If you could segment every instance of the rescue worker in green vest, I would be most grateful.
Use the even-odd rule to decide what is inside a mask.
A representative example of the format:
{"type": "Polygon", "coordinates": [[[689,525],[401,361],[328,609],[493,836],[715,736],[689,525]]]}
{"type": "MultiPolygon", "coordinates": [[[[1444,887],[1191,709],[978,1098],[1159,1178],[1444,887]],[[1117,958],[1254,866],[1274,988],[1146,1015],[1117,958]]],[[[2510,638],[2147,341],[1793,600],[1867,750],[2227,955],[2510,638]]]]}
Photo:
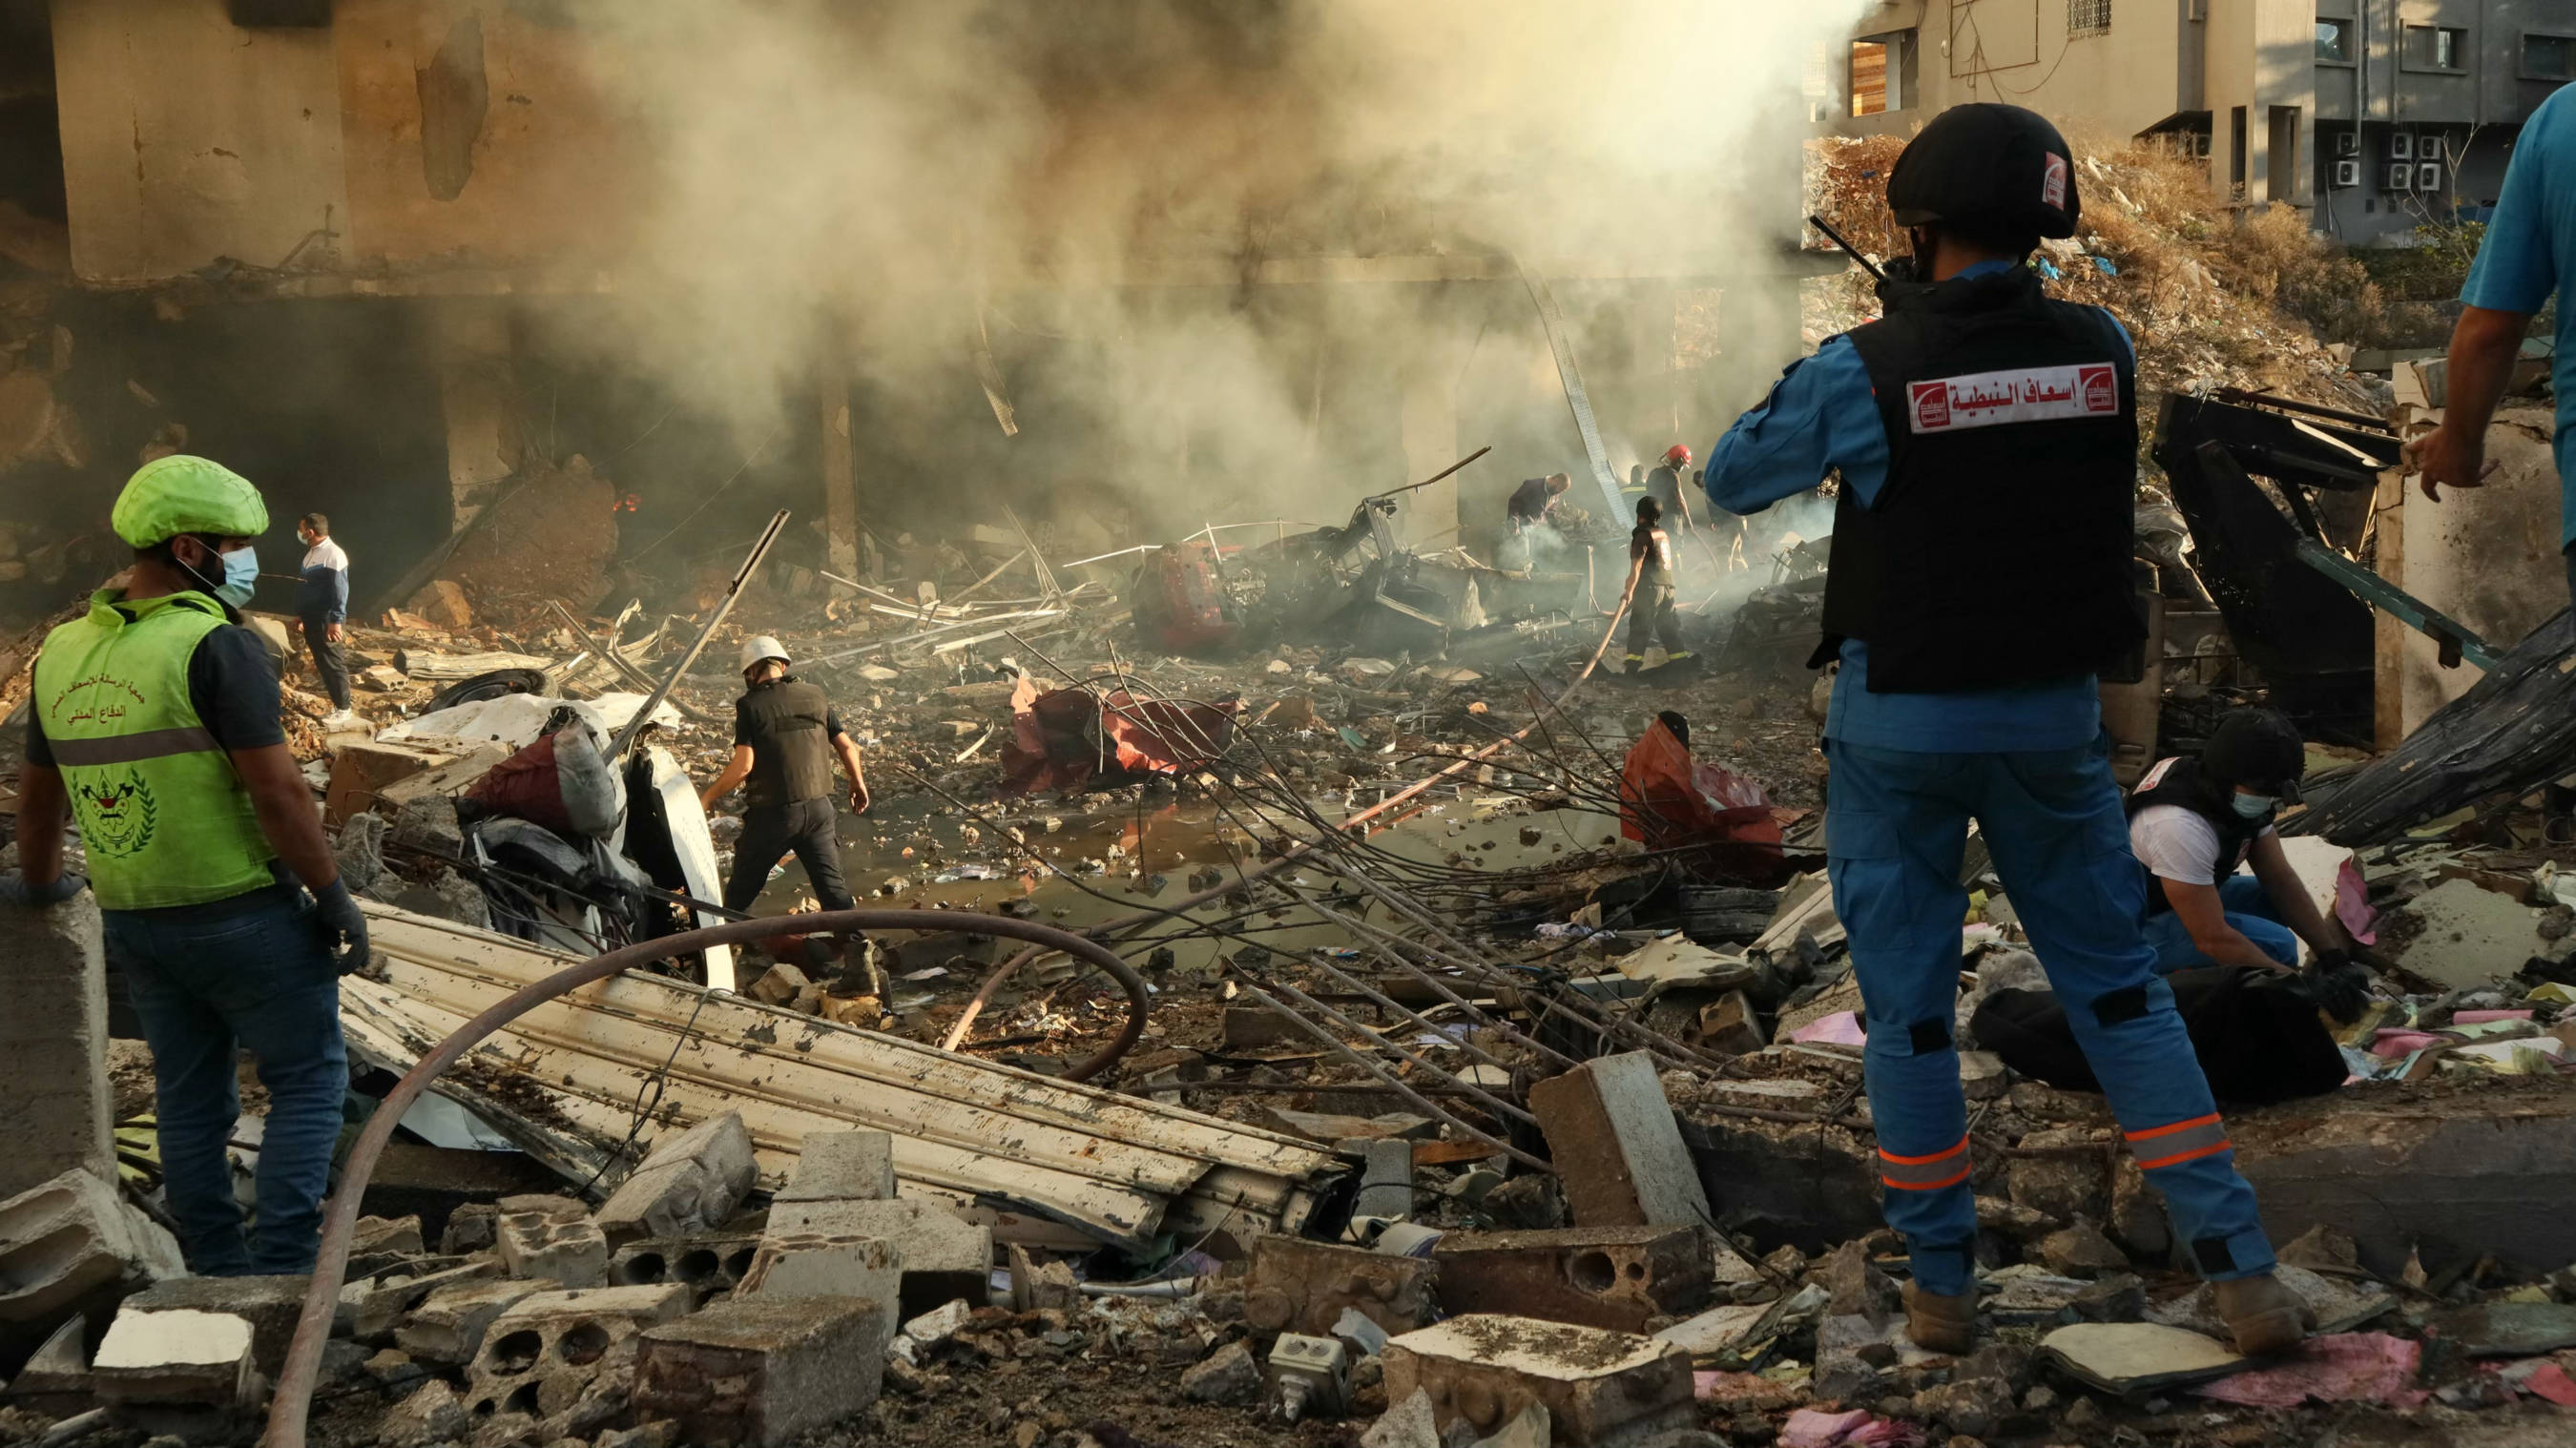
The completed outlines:
{"type": "Polygon", "coordinates": [[[128,586],[95,593],[89,613],[52,631],[35,662],[16,834],[21,870],[0,877],[0,900],[39,907],[70,898],[86,882],[64,868],[66,807],[76,824],[103,919],[107,957],[120,973],[154,1058],[161,1162],[187,1265],[200,1276],[309,1273],[348,1079],[338,1015],[337,977],[367,960],[367,923],[339,874],[307,783],[284,741],[278,683],[258,638],[238,621],[258,572],[252,540],[269,526],[262,495],[246,480],[208,459],[174,453],[144,464],[117,497],[110,525],[135,551],[128,586]],[[239,1112],[235,1050],[249,1049],[271,1101],[257,1166],[255,1223],[246,1234],[226,1154],[239,1112]]]}

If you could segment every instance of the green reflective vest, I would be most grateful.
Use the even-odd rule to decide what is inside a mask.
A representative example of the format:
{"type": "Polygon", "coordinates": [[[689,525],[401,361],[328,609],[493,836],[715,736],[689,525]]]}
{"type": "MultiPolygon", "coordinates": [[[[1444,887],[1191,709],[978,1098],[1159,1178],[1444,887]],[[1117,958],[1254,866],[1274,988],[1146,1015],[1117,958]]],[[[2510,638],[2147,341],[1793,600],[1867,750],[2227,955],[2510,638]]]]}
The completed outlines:
{"type": "Polygon", "coordinates": [[[272,884],[274,852],[259,829],[252,801],[226,755],[196,712],[188,686],[188,662],[201,639],[226,622],[220,606],[201,593],[185,592],[129,603],[109,589],[94,593],[89,614],[49,633],[33,669],[33,703],[81,831],[92,887],[104,909],[144,909],[218,901],[272,884]]]}

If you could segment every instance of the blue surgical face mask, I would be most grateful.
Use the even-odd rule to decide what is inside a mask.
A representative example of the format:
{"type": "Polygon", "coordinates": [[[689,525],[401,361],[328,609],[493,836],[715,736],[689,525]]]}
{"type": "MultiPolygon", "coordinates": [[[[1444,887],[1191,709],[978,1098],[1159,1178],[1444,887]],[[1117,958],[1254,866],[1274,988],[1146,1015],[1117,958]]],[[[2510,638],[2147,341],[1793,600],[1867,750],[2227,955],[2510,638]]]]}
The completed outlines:
{"type": "Polygon", "coordinates": [[[2262,818],[2273,811],[2279,802],[2277,796],[2254,795],[2238,793],[2231,798],[2234,811],[2241,817],[2249,820],[2262,818]]]}
{"type": "Polygon", "coordinates": [[[254,546],[246,546],[238,550],[217,555],[223,565],[223,574],[221,583],[213,583],[195,568],[182,563],[183,568],[215,597],[237,608],[247,606],[253,599],[258,572],[258,563],[254,546]]]}

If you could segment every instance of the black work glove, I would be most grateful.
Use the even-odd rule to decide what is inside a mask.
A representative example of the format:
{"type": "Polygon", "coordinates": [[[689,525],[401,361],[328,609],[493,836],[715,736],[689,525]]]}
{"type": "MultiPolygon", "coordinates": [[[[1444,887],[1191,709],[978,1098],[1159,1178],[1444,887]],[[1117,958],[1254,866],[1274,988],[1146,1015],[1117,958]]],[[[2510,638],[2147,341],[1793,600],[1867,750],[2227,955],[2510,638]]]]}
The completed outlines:
{"type": "Polygon", "coordinates": [[[369,939],[366,918],[343,880],[336,880],[316,894],[315,926],[326,951],[331,954],[336,972],[343,976],[362,969],[369,961],[369,939]]]}
{"type": "Polygon", "coordinates": [[[42,884],[31,884],[18,869],[0,874],[0,903],[29,908],[44,908],[66,901],[88,885],[86,876],[68,872],[61,873],[56,880],[42,884]]]}
{"type": "Polygon", "coordinates": [[[2337,1023],[2348,1024],[2357,1020],[2370,1002],[2370,974],[2366,969],[2353,963],[2344,951],[2319,952],[2309,968],[2300,975],[2297,988],[2314,1004],[2337,1023]]]}

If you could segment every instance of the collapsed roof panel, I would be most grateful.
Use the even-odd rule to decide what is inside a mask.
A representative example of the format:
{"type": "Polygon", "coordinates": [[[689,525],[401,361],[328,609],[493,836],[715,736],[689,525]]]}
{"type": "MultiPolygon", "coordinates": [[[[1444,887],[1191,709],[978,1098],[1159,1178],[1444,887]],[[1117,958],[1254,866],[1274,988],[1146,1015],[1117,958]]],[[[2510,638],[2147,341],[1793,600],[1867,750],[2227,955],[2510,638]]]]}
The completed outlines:
{"type": "MultiPolygon", "coordinates": [[[[531,1009],[463,1060],[436,1088],[489,1112],[527,1149],[559,1168],[586,1174],[628,1136],[641,1081],[671,1061],[655,1135],[738,1109],[750,1130],[766,1181],[783,1183],[808,1132],[861,1127],[894,1132],[897,1172],[906,1192],[1050,1217],[1103,1242],[1137,1246],[1175,1221],[1231,1209],[1272,1230],[1295,1230],[1311,1206],[1312,1188],[1344,1165],[1313,1144],[774,1008],[662,977],[631,972],[531,1009]]],[[[342,980],[343,1022],[352,1047],[394,1069],[405,1069],[467,1020],[569,963],[572,958],[446,921],[370,906],[373,942],[387,978],[342,980]]]]}

